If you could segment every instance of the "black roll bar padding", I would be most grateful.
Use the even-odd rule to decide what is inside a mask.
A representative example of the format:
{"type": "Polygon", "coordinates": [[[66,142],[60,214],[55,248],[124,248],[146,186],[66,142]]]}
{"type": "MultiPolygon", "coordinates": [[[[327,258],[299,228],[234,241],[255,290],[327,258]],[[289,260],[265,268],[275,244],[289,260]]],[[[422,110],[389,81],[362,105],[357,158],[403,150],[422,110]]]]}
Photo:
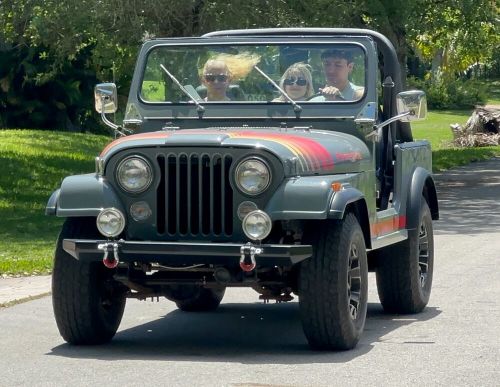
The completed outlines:
{"type": "MultiPolygon", "coordinates": [[[[394,146],[393,136],[394,130],[394,123],[382,128],[382,142],[383,144],[381,158],[378,174],[381,183],[381,187],[379,207],[382,210],[388,207],[389,198],[392,187],[393,180],[392,177],[393,171],[392,162],[394,158],[393,146],[394,146]]],[[[395,86],[395,84],[390,76],[384,78],[382,88],[383,86],[383,111],[386,112],[391,110],[393,102],[393,95],[392,91],[395,86]]],[[[391,116],[384,113],[384,120],[387,120],[391,116]]]]}

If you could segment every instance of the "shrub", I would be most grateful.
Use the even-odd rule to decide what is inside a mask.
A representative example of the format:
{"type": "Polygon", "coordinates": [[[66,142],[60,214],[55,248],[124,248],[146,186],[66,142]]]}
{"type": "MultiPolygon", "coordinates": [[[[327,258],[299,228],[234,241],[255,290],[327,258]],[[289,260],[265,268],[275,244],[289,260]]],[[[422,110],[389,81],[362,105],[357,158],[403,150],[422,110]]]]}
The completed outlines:
{"type": "Polygon", "coordinates": [[[427,95],[427,100],[429,108],[438,110],[451,109],[463,109],[472,108],[476,105],[480,105],[485,103],[487,99],[487,95],[485,86],[479,82],[473,79],[465,80],[460,79],[452,80],[446,80],[443,78],[424,80],[413,78],[408,78],[407,83],[409,88],[414,88],[424,90],[427,95]]]}

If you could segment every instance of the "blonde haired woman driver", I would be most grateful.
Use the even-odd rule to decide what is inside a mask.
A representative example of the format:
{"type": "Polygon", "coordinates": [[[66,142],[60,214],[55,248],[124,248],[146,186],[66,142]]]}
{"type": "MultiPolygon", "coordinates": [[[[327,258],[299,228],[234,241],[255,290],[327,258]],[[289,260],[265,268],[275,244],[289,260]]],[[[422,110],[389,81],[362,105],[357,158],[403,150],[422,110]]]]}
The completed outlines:
{"type": "Polygon", "coordinates": [[[226,93],[232,77],[228,67],[223,60],[215,59],[210,59],[205,64],[202,71],[201,81],[207,90],[207,96],[204,101],[229,101],[230,99],[226,93]]]}
{"type": "MultiPolygon", "coordinates": [[[[309,65],[300,62],[291,65],[284,73],[280,80],[280,87],[295,101],[303,101],[314,95],[311,73],[309,69],[309,65]]],[[[281,96],[272,100],[272,102],[285,102],[286,100],[282,94],[281,96]]]]}

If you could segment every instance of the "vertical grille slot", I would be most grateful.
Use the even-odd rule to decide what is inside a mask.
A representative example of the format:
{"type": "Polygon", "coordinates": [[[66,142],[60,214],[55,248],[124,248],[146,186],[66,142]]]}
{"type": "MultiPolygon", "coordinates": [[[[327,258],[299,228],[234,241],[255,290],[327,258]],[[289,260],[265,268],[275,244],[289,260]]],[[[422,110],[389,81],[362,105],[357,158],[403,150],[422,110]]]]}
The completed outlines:
{"type": "Polygon", "coordinates": [[[211,177],[211,161],[209,155],[203,154],[201,160],[201,176],[202,182],[200,187],[201,205],[201,230],[202,234],[207,235],[210,233],[210,226],[211,204],[211,194],[212,196],[210,179],[211,177]]]}
{"type": "Polygon", "coordinates": [[[212,229],[214,234],[219,235],[222,233],[222,218],[221,216],[223,199],[221,194],[222,186],[222,159],[220,155],[215,155],[212,159],[212,172],[213,178],[211,179],[213,187],[211,191],[212,213],[211,219],[212,223],[212,229]]]}
{"type": "Polygon", "coordinates": [[[199,216],[200,212],[199,205],[199,168],[200,160],[198,155],[192,154],[190,157],[190,166],[191,170],[189,175],[190,177],[191,189],[187,191],[190,195],[189,218],[191,229],[192,234],[196,235],[200,232],[199,223],[199,216]]]}
{"type": "Polygon", "coordinates": [[[165,157],[162,155],[158,155],[157,159],[160,171],[160,182],[157,191],[157,217],[156,222],[157,232],[160,234],[164,234],[166,230],[166,212],[165,203],[166,205],[165,194],[166,185],[165,178],[165,157]]]}
{"type": "Polygon", "coordinates": [[[224,230],[227,235],[232,235],[233,231],[233,193],[232,189],[230,185],[230,178],[229,173],[232,162],[232,157],[229,155],[225,155],[223,162],[223,180],[222,178],[223,186],[222,190],[223,200],[223,205],[222,207],[223,213],[222,217],[223,221],[223,226],[224,230]]]}
{"type": "Polygon", "coordinates": [[[176,175],[177,159],[175,155],[169,154],[167,158],[166,178],[167,184],[166,191],[167,215],[168,233],[172,235],[176,234],[177,216],[176,206],[177,202],[176,197],[177,192],[176,185],[177,180],[176,175]]]}
{"type": "Polygon", "coordinates": [[[188,184],[189,180],[188,169],[188,160],[187,155],[183,154],[177,159],[177,189],[178,193],[177,198],[177,212],[178,210],[177,219],[178,224],[177,228],[178,232],[182,235],[188,235],[188,226],[189,222],[188,213],[188,206],[189,202],[188,197],[188,184]]]}
{"type": "Polygon", "coordinates": [[[170,237],[201,236],[231,236],[233,231],[233,194],[230,184],[229,172],[232,162],[232,155],[182,153],[176,154],[170,153],[166,155],[159,155],[157,159],[161,175],[157,193],[157,230],[160,235],[166,235],[170,237]]]}

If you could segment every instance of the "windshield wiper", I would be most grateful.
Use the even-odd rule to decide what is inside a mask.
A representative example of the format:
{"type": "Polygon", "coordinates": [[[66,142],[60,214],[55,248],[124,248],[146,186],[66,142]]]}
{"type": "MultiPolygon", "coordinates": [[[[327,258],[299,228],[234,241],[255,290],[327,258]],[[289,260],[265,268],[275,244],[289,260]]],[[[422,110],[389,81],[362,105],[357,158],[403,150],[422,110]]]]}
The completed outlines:
{"type": "Polygon", "coordinates": [[[257,66],[255,64],[254,68],[263,76],[281,93],[293,106],[294,111],[296,115],[296,118],[299,119],[300,117],[300,112],[302,111],[302,107],[295,102],[285,91],[264,72],[257,66]]]}
{"type": "Polygon", "coordinates": [[[161,69],[165,72],[180,89],[183,93],[187,95],[196,105],[197,107],[197,111],[200,119],[203,118],[203,113],[205,109],[200,103],[197,99],[196,97],[192,96],[189,92],[177,79],[174,75],[169,72],[163,64],[160,64],[161,69]]]}

